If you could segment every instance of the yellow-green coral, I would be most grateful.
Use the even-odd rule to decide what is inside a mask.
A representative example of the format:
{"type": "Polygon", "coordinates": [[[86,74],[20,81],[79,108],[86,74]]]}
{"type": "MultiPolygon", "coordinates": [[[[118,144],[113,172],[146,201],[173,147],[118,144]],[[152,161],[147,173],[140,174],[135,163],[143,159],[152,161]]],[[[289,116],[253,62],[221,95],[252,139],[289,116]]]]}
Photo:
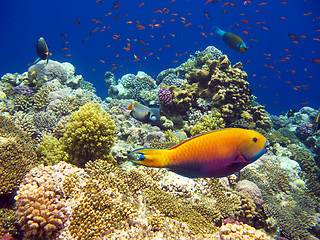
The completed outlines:
{"type": "Polygon", "coordinates": [[[73,208],[72,219],[69,229],[71,236],[82,239],[102,239],[104,235],[110,233],[114,229],[122,228],[125,222],[135,217],[135,213],[133,209],[123,202],[119,193],[114,189],[109,188],[105,183],[92,180],[89,180],[84,188],[84,195],[77,205],[73,208]]]}
{"type": "Polygon", "coordinates": [[[0,116],[0,182],[0,194],[5,194],[10,193],[17,189],[19,185],[23,179],[25,175],[31,168],[35,162],[37,157],[32,147],[32,141],[19,129],[15,126],[13,122],[4,116],[0,116]]]}
{"type": "Polygon", "coordinates": [[[188,130],[189,130],[191,135],[194,136],[213,130],[218,129],[224,128],[225,127],[225,123],[223,118],[222,118],[220,113],[216,110],[212,110],[210,114],[206,115],[202,115],[195,125],[190,127],[188,130]]]}
{"type": "Polygon", "coordinates": [[[0,209],[0,239],[4,235],[10,232],[12,234],[17,234],[18,232],[18,230],[15,223],[17,222],[17,218],[14,211],[10,209],[4,208],[2,209],[0,209]]]}
{"type": "Polygon", "coordinates": [[[69,120],[64,129],[64,136],[60,139],[67,154],[68,161],[78,166],[84,166],[87,161],[101,158],[102,159],[106,157],[110,152],[110,148],[114,145],[115,139],[115,126],[114,122],[106,112],[100,108],[99,104],[91,102],[83,106],[77,111],[71,114],[69,120]]]}
{"type": "Polygon", "coordinates": [[[42,139],[36,150],[36,151],[38,155],[38,164],[51,165],[53,165],[63,160],[65,160],[66,154],[66,153],[63,149],[63,147],[58,139],[57,139],[50,135],[45,135],[42,139]]]}

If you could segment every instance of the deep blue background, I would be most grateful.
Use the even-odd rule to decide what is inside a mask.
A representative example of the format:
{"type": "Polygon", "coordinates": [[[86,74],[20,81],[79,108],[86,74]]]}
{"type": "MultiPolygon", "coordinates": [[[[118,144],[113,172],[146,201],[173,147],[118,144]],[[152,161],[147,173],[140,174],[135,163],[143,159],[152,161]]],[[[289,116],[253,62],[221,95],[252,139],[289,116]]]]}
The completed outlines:
{"type": "Polygon", "coordinates": [[[0,75],[17,72],[22,73],[27,70],[24,66],[36,58],[36,52],[33,45],[40,36],[44,37],[52,54],[51,59],[62,62],[67,61],[74,65],[78,74],[82,74],[86,80],[92,82],[97,89],[97,94],[104,99],[107,95],[107,87],[104,82],[104,73],[115,66],[114,74],[118,78],[127,73],[135,73],[140,70],[156,77],[161,70],[177,66],[188,59],[189,55],[210,45],[214,45],[227,55],[233,64],[241,60],[249,76],[249,81],[254,95],[258,96],[258,102],[265,105],[268,111],[273,114],[279,114],[291,108],[301,109],[304,103],[314,108],[320,108],[320,83],[319,64],[311,62],[311,58],[320,59],[320,41],[315,40],[320,38],[320,4],[318,0],[287,0],[288,4],[283,4],[286,1],[270,0],[264,5],[260,5],[263,1],[255,1],[245,6],[242,0],[234,0],[236,8],[229,6],[221,6],[228,1],[222,0],[218,3],[205,4],[207,0],[177,0],[173,3],[169,0],[120,0],[120,9],[112,9],[113,1],[106,1],[102,4],[93,0],[54,0],[48,1],[32,0],[30,1],[1,1],[0,27],[1,33],[0,44],[0,75]],[[213,24],[226,31],[232,25],[230,30],[242,37],[249,47],[246,53],[241,54],[228,49],[217,35],[210,35],[213,24]],[[299,43],[295,43],[286,34],[296,34],[299,38],[299,43]],[[139,20],[145,29],[140,31],[135,23],[126,22],[139,20]],[[164,7],[170,10],[167,14],[153,12],[164,7]],[[150,24],[161,24],[162,28],[150,28],[150,24]],[[103,18],[102,23],[98,24],[90,20],[103,18]],[[144,45],[133,39],[141,39],[150,45],[144,45]],[[68,50],[62,51],[64,42],[68,42],[68,50]],[[98,30],[90,36],[89,31],[99,26],[98,30]],[[127,51],[122,48],[131,43],[131,50],[127,51]],[[211,14],[208,20],[204,15],[204,10],[211,14]],[[73,24],[78,16],[81,24],[73,24]],[[144,57],[150,53],[154,53],[146,61],[144,57]],[[290,59],[283,62],[278,61],[288,56],[290,59]],[[139,62],[135,61],[134,55],[143,60],[139,62]],[[116,20],[111,19],[119,14],[120,18],[116,20]],[[120,35],[117,40],[113,39],[113,35],[120,35]],[[181,22],[181,17],[186,18],[186,23],[181,22]],[[192,24],[188,27],[184,27],[187,22],[192,24]],[[248,24],[240,20],[249,20],[248,24]],[[66,33],[66,38],[59,36],[66,33]],[[143,48],[148,53],[141,53],[143,48]],[[230,11],[222,13],[226,8],[230,11]],[[87,42],[82,40],[88,36],[87,42]],[[105,25],[105,31],[100,31],[105,25]],[[142,7],[137,6],[144,2],[142,7]],[[249,34],[242,33],[247,30],[249,34]],[[304,34],[306,38],[299,37],[304,34]],[[179,14],[175,17],[172,13],[179,14]],[[71,53],[70,57],[64,56],[71,53]],[[110,16],[104,16],[110,12],[110,16]]]}

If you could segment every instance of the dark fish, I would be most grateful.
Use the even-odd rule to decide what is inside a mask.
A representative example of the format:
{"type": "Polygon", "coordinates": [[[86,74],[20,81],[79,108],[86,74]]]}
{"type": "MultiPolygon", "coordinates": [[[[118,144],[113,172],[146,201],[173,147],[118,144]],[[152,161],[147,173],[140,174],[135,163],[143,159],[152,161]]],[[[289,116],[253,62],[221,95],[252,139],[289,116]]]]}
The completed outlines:
{"type": "Polygon", "coordinates": [[[48,58],[50,54],[48,48],[48,47],[44,39],[45,38],[40,37],[37,42],[35,46],[36,48],[37,55],[43,60],[46,60],[46,58],[48,63],[48,58]]]}
{"type": "Polygon", "coordinates": [[[219,35],[227,46],[231,49],[238,52],[243,53],[246,51],[247,47],[243,40],[240,37],[233,33],[224,31],[219,28],[215,26],[212,29],[213,31],[219,35]]]}
{"type": "Polygon", "coordinates": [[[226,9],[221,12],[223,14],[228,12],[229,10],[230,9],[226,9]]]}
{"type": "Polygon", "coordinates": [[[37,60],[43,59],[41,60],[46,60],[46,64],[38,71],[40,71],[48,64],[49,58],[49,57],[51,54],[49,51],[48,47],[44,39],[45,38],[40,37],[37,41],[36,46],[35,44],[37,55],[38,55],[40,59],[38,59],[33,63],[35,64],[39,61],[37,60]]]}
{"type": "Polygon", "coordinates": [[[320,64],[320,59],[313,59],[312,57],[311,62],[314,62],[320,64]]]}
{"type": "Polygon", "coordinates": [[[208,12],[204,10],[204,14],[207,19],[210,19],[210,14],[208,12]]]}
{"type": "Polygon", "coordinates": [[[113,17],[113,20],[116,20],[120,18],[120,15],[115,15],[117,16],[113,17]]]}
{"type": "Polygon", "coordinates": [[[94,33],[98,30],[98,27],[96,27],[88,33],[90,34],[90,35],[94,33]]]}
{"type": "Polygon", "coordinates": [[[113,3],[113,7],[111,8],[115,9],[119,9],[121,7],[119,3],[121,2],[119,1],[117,1],[113,3]]]}
{"type": "Polygon", "coordinates": [[[80,24],[80,21],[77,16],[76,19],[74,23],[75,24],[80,24]]]}
{"type": "Polygon", "coordinates": [[[320,110],[319,110],[314,120],[312,134],[313,136],[319,129],[320,115],[320,110]]]}
{"type": "Polygon", "coordinates": [[[299,39],[297,35],[295,34],[288,34],[287,36],[291,38],[292,40],[297,41],[299,39]]]}
{"type": "Polygon", "coordinates": [[[67,36],[67,34],[63,33],[61,33],[60,36],[64,38],[68,37],[67,36]]]}

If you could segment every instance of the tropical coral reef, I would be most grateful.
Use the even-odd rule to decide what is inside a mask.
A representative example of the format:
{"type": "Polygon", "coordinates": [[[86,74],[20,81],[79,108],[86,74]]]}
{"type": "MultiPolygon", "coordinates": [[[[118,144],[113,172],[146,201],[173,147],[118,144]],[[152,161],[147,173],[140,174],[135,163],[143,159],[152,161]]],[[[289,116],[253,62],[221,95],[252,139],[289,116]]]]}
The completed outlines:
{"type": "MultiPolygon", "coordinates": [[[[119,78],[109,71],[104,74],[105,83],[109,88],[109,95],[104,101],[98,97],[92,84],[85,81],[81,75],[77,75],[73,64],[49,60],[47,67],[42,60],[24,73],[6,74],[1,78],[0,91],[0,237],[12,239],[193,239],[318,239],[320,235],[320,187],[319,183],[320,169],[320,131],[312,131],[318,110],[307,107],[278,116],[271,116],[252,94],[247,75],[241,63],[232,64],[228,57],[215,47],[211,46],[202,51],[198,51],[180,66],[163,70],[155,80],[143,71],[136,74],[128,73],[119,78]],[[136,157],[130,152],[141,147],[165,149],[173,147],[187,138],[224,127],[237,127],[256,130],[270,140],[269,152],[237,173],[220,179],[208,178],[187,178],[165,169],[151,168],[135,165],[129,161],[136,157]],[[158,113],[153,115],[162,123],[163,128],[151,125],[147,120],[143,122],[133,116],[129,106],[137,101],[158,113]]],[[[149,113],[137,112],[149,118],[149,113]]]]}

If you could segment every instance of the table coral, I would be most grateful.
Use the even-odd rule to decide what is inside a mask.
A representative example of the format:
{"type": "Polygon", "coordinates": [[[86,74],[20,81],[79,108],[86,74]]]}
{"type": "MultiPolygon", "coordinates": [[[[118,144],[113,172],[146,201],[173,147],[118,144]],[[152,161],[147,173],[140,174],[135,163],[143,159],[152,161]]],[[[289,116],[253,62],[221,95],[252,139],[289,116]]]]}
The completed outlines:
{"type": "Polygon", "coordinates": [[[68,155],[67,157],[70,162],[78,166],[84,166],[87,161],[106,157],[110,153],[110,148],[114,145],[115,139],[115,125],[109,114],[100,108],[99,104],[91,102],[83,106],[77,111],[73,112],[70,116],[69,121],[65,126],[64,130],[64,134],[61,140],[64,150],[68,155]]]}
{"type": "Polygon", "coordinates": [[[4,194],[11,193],[16,190],[23,179],[26,173],[31,169],[37,158],[35,153],[33,149],[32,140],[27,137],[22,130],[15,126],[15,125],[11,120],[4,116],[0,116],[0,182],[0,194],[4,194]]]}

